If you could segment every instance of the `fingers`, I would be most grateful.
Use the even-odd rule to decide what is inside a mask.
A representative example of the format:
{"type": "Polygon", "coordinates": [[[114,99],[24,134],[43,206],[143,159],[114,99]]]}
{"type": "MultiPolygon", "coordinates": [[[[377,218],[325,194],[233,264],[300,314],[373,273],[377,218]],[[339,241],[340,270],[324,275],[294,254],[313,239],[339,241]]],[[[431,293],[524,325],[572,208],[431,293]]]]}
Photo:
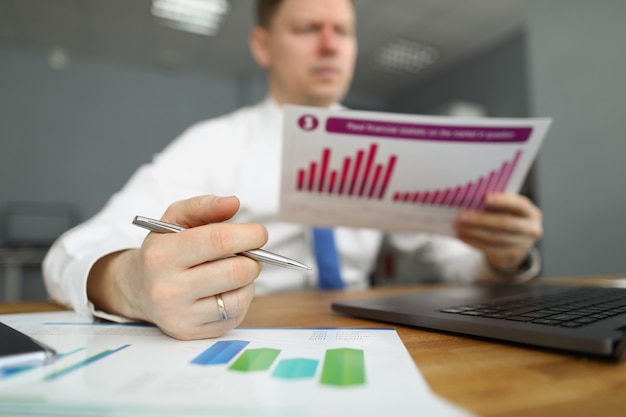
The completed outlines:
{"type": "Polygon", "coordinates": [[[159,326],[166,334],[181,340],[186,340],[218,337],[239,325],[244,319],[254,295],[254,285],[250,284],[241,288],[220,294],[226,318],[222,320],[222,313],[219,307],[217,295],[212,296],[197,300],[186,310],[164,319],[159,326]]]}
{"type": "Polygon", "coordinates": [[[243,319],[254,296],[254,281],[261,269],[260,263],[242,256],[235,256],[204,264],[176,273],[168,273],[160,278],[153,278],[144,290],[145,304],[149,313],[149,321],[153,322],[167,334],[178,339],[188,339],[214,337],[221,335],[238,325],[243,319]],[[222,320],[216,297],[220,293],[228,320],[222,320]]]}
{"type": "Polygon", "coordinates": [[[182,232],[162,234],[150,232],[136,256],[137,280],[133,293],[146,317],[170,336],[180,339],[193,339],[219,336],[238,325],[242,320],[254,295],[254,281],[260,273],[263,264],[246,257],[232,255],[261,247],[267,242],[267,230],[261,224],[239,224],[222,222],[231,218],[239,207],[239,199],[231,197],[202,196],[174,203],[167,210],[161,219],[186,227],[182,232]],[[227,320],[222,320],[216,296],[221,294],[227,316],[227,320]]]}
{"type": "Polygon", "coordinates": [[[240,203],[237,197],[232,196],[222,197],[210,195],[204,195],[176,202],[169,206],[162,218],[163,221],[173,223],[187,228],[194,227],[211,223],[222,222],[228,220],[238,211],[240,203]]]}
{"type": "Polygon", "coordinates": [[[179,284],[190,301],[193,302],[218,294],[225,293],[238,289],[246,287],[254,282],[262,270],[262,265],[261,263],[242,256],[234,256],[199,265],[193,268],[187,270],[181,275],[179,284]]]}
{"type": "Polygon", "coordinates": [[[198,324],[210,324],[219,321],[233,320],[239,317],[244,316],[247,311],[254,296],[254,286],[252,283],[233,291],[225,292],[220,294],[226,317],[226,319],[222,319],[222,312],[219,306],[217,295],[204,298],[197,301],[193,306],[190,313],[194,315],[198,318],[198,324]]]}
{"type": "Polygon", "coordinates": [[[268,237],[267,230],[263,225],[256,224],[216,223],[191,228],[175,234],[151,234],[144,245],[146,249],[146,255],[156,259],[153,262],[165,263],[176,268],[190,268],[204,263],[249,250],[262,247],[267,241],[268,237]]]}
{"type": "Polygon", "coordinates": [[[239,208],[239,200],[235,197],[221,197],[206,195],[176,202],[169,206],[162,218],[164,221],[183,226],[188,229],[175,235],[159,236],[161,243],[160,249],[165,253],[156,253],[155,257],[164,259],[181,267],[189,267],[202,263],[245,251],[262,247],[267,241],[267,231],[262,225],[254,224],[246,225],[242,224],[220,223],[231,218],[239,208]]]}
{"type": "Polygon", "coordinates": [[[514,194],[493,193],[487,196],[485,201],[487,210],[483,212],[473,211],[465,211],[461,213],[455,224],[457,231],[461,231],[483,241],[492,241],[496,243],[513,243],[519,239],[518,234],[537,240],[542,236],[543,232],[541,220],[541,212],[530,200],[523,196],[514,194]]]}
{"type": "Polygon", "coordinates": [[[521,195],[501,193],[491,193],[485,200],[487,210],[483,212],[473,211],[465,211],[460,214],[454,225],[458,238],[468,244],[482,251],[491,265],[501,269],[514,269],[523,262],[532,246],[540,239],[543,233],[541,215],[541,211],[528,199],[521,195]]]}
{"type": "Polygon", "coordinates": [[[489,193],[485,199],[485,204],[488,210],[488,211],[506,213],[523,218],[532,219],[541,219],[541,212],[538,207],[535,206],[531,200],[524,196],[512,193],[489,193]]]}

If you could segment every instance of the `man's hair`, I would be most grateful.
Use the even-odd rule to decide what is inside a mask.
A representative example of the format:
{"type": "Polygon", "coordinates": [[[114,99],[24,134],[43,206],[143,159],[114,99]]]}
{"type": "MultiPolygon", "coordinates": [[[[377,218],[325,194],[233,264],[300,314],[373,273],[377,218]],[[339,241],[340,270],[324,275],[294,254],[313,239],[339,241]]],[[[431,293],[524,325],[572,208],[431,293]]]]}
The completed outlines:
{"type": "Polygon", "coordinates": [[[256,9],[257,24],[265,29],[269,29],[271,22],[279,7],[283,0],[257,0],[256,9]]]}
{"type": "Polygon", "coordinates": [[[257,0],[256,5],[256,11],[257,25],[266,29],[270,28],[272,20],[283,0],[257,0]]]}

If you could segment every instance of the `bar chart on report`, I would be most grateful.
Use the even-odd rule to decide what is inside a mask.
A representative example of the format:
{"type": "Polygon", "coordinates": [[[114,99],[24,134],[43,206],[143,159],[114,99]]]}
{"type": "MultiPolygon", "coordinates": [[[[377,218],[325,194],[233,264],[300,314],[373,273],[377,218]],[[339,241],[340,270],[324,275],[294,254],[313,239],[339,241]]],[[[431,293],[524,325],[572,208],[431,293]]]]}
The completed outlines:
{"type": "MultiPolygon", "coordinates": [[[[384,163],[376,163],[377,144],[371,144],[368,150],[358,150],[354,156],[343,157],[340,168],[336,169],[331,168],[332,154],[331,148],[323,148],[320,161],[311,161],[308,167],[299,168],[295,187],[300,192],[333,195],[351,198],[383,200],[386,196],[398,157],[392,154],[384,163]]],[[[486,193],[494,191],[504,191],[523,152],[519,149],[510,160],[504,162],[498,167],[473,180],[439,189],[421,190],[389,190],[393,202],[418,204],[451,208],[468,207],[478,209],[485,207],[482,202],[486,193]]]]}
{"type": "Polygon", "coordinates": [[[249,416],[258,415],[328,415],[328,409],[347,409],[361,416],[378,416],[386,405],[375,400],[382,397],[410,411],[431,401],[428,388],[394,329],[351,329],[347,328],[327,329],[234,329],[225,336],[216,339],[181,341],[166,336],[157,327],[138,324],[94,323],[81,321],[79,315],[55,313],[57,320],[34,322],[45,315],[33,315],[20,322],[9,316],[8,323],[56,348],[60,354],[55,362],[45,366],[16,369],[0,374],[0,415],[60,415],[67,416],[104,415],[200,416],[209,415],[249,416]]]}
{"type": "Polygon", "coordinates": [[[340,169],[330,169],[329,165],[331,161],[332,152],[330,148],[323,148],[321,161],[311,161],[308,168],[299,168],[296,187],[300,192],[315,192],[329,194],[334,194],[339,196],[373,198],[382,199],[385,194],[397,160],[397,155],[391,155],[385,164],[375,162],[376,153],[378,148],[378,144],[372,144],[367,152],[359,149],[354,157],[344,157],[340,169]]]}
{"type": "Polygon", "coordinates": [[[516,192],[520,190],[551,121],[547,119],[465,119],[355,111],[336,111],[288,105],[285,115],[282,179],[280,201],[280,217],[285,220],[319,226],[371,227],[388,231],[419,231],[453,235],[452,221],[462,209],[485,210],[484,197],[490,192],[516,192]]]}

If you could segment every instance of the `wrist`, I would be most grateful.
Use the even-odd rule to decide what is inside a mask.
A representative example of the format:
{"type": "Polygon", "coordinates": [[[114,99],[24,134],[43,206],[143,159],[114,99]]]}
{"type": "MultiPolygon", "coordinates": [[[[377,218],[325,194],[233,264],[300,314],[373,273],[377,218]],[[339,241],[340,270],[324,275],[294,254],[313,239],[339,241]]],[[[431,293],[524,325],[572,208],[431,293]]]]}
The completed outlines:
{"type": "Polygon", "coordinates": [[[538,250],[534,247],[532,247],[522,262],[517,266],[513,268],[499,268],[489,264],[489,266],[493,273],[501,277],[511,279],[516,282],[524,282],[534,278],[539,274],[541,266],[541,258],[538,250]]]}
{"type": "Polygon", "coordinates": [[[132,265],[132,260],[135,250],[124,250],[109,254],[99,259],[90,270],[87,282],[87,297],[93,304],[95,309],[99,310],[106,313],[121,316],[132,319],[141,319],[139,312],[133,305],[129,297],[133,289],[129,287],[129,283],[133,281],[127,278],[133,276],[132,265]]]}

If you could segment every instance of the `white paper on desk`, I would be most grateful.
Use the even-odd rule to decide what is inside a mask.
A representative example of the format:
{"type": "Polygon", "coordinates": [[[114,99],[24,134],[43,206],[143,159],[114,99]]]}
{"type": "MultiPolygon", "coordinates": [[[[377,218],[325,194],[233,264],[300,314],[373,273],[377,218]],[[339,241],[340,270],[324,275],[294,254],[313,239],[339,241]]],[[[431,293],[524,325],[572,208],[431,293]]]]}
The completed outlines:
{"type": "MultiPolygon", "coordinates": [[[[0,315],[0,320],[56,348],[62,355],[55,363],[45,366],[0,373],[0,415],[62,415],[66,417],[92,415],[123,416],[201,416],[214,415],[241,416],[382,416],[466,416],[471,415],[433,395],[395,331],[391,329],[235,329],[222,338],[193,341],[177,341],[151,326],[91,323],[70,312],[11,315],[0,315]],[[351,385],[328,385],[322,383],[327,354],[335,349],[362,352],[364,379],[351,385]],[[244,357],[255,352],[271,356],[250,361],[245,366],[266,363],[271,365],[253,372],[229,369],[244,357]],[[225,360],[220,364],[205,364],[220,358],[225,360]],[[241,351],[228,350],[238,346],[241,351]]],[[[347,364],[345,377],[357,376],[359,367],[347,364]]]]}
{"type": "Polygon", "coordinates": [[[285,106],[280,214],[283,220],[321,226],[369,227],[389,231],[418,231],[452,235],[452,221],[463,208],[483,209],[483,196],[490,191],[519,192],[530,167],[551,124],[551,119],[460,118],[343,110],[331,110],[298,106],[285,106]]]}

